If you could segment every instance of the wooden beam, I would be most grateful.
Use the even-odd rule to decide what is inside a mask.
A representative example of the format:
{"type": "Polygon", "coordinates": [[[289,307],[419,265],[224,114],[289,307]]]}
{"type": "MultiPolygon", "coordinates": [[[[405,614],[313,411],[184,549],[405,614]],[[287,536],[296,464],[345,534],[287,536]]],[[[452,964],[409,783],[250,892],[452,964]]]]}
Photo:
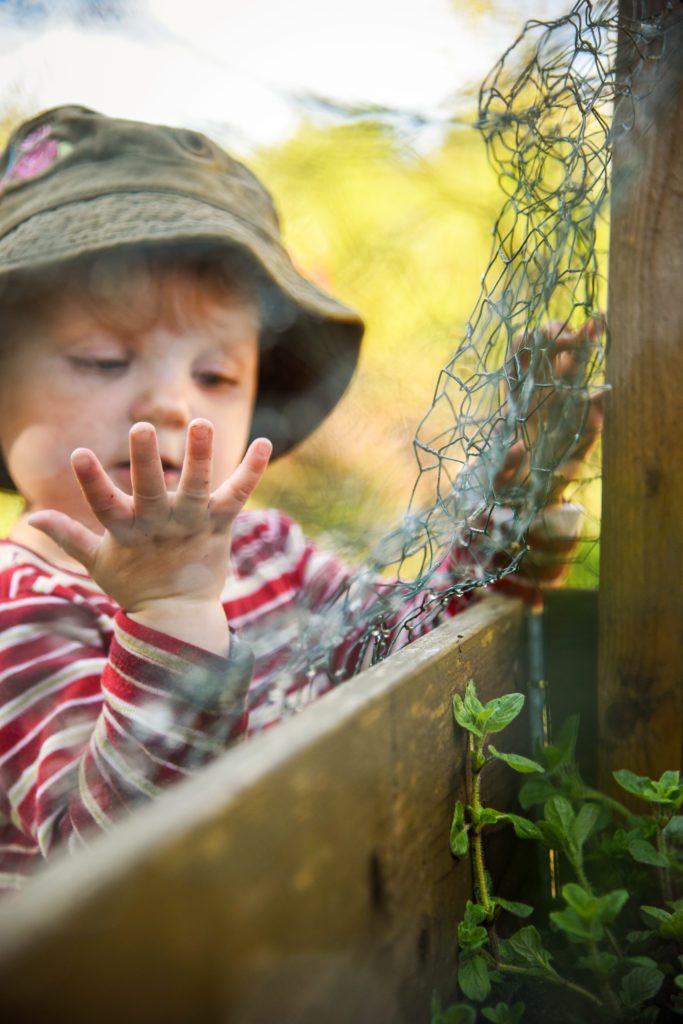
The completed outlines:
{"type": "MultiPolygon", "coordinates": [[[[321,700],[303,714],[239,748],[95,841],[90,849],[50,867],[0,913],[0,985],[3,1022],[68,1021],[72,1024],[217,1022],[311,1024],[410,1024],[428,1017],[432,987],[450,996],[455,978],[456,916],[471,893],[470,864],[453,862],[447,843],[455,793],[464,795],[465,743],[452,719],[451,698],[474,676],[484,699],[525,687],[525,610],[514,601],[491,597],[321,700]]],[[[501,764],[490,768],[487,797],[493,805],[510,806],[516,777],[501,764]]],[[[502,860],[494,874],[509,866],[515,839],[507,829],[502,860]]],[[[505,735],[503,749],[523,749],[524,722],[515,737],[505,735]]]]}
{"type": "MultiPolygon", "coordinates": [[[[599,720],[600,778],[608,786],[613,768],[624,767],[648,776],[681,766],[683,749],[683,94],[682,81],[683,25],[680,4],[674,5],[661,44],[648,48],[643,59],[629,45],[628,32],[621,31],[620,56],[624,94],[615,112],[609,283],[609,320],[611,341],[606,376],[613,389],[608,396],[604,440],[601,562],[599,682],[599,720]]],[[[623,29],[634,0],[622,0],[623,29]]]]}

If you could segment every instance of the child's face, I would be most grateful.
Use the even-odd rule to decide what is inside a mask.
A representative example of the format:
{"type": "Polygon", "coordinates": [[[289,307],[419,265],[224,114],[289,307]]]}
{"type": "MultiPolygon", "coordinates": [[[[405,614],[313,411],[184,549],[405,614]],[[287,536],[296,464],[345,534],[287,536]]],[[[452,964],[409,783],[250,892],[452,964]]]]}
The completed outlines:
{"type": "Polygon", "coordinates": [[[181,271],[163,271],[158,282],[161,314],[141,327],[131,326],[131,310],[121,310],[122,316],[102,318],[75,294],[64,298],[50,314],[38,316],[23,328],[4,357],[0,385],[0,441],[9,472],[31,510],[51,508],[63,511],[101,532],[84,499],[70,466],[70,455],[76,447],[92,448],[116,485],[130,493],[128,431],[135,422],[146,421],[155,425],[168,489],[176,489],[184,453],[188,423],[196,416],[212,421],[215,432],[213,488],[223,481],[238,464],[247,443],[256,395],[259,321],[255,305],[235,294],[220,294],[181,271]],[[164,297],[169,299],[170,315],[165,315],[164,297]]]}

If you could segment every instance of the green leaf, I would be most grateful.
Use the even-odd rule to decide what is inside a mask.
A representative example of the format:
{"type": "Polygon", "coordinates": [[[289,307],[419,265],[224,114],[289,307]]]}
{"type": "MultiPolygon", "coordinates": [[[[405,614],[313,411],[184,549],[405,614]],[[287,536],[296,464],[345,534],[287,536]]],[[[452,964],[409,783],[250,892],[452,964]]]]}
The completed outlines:
{"type": "Polygon", "coordinates": [[[663,937],[672,938],[679,940],[683,940],[683,907],[679,907],[673,911],[670,921],[662,925],[660,930],[663,937]]]}
{"type": "Polygon", "coordinates": [[[673,794],[680,784],[680,772],[676,770],[670,770],[662,773],[661,777],[656,784],[657,787],[663,795],[673,794]]]}
{"type": "Polygon", "coordinates": [[[488,932],[483,926],[467,927],[461,922],[458,926],[458,941],[460,950],[473,952],[481,948],[488,941],[488,932]]]}
{"type": "Polygon", "coordinates": [[[631,794],[647,799],[648,798],[644,795],[652,790],[652,781],[647,777],[638,775],[626,769],[621,769],[613,772],[613,776],[619,785],[631,794]]]}
{"type": "Polygon", "coordinates": [[[657,964],[656,961],[649,957],[645,956],[629,956],[624,959],[624,963],[633,966],[643,966],[651,968],[657,968],[657,964]]]}
{"type": "Polygon", "coordinates": [[[605,894],[598,899],[598,914],[601,920],[608,923],[614,920],[618,915],[628,900],[629,894],[627,890],[623,889],[618,889],[605,894]]]}
{"type": "Polygon", "coordinates": [[[567,904],[584,920],[589,920],[597,915],[598,907],[598,902],[596,898],[585,890],[584,888],[576,883],[567,883],[562,888],[562,896],[567,904]]]}
{"type": "Polygon", "coordinates": [[[554,744],[559,750],[561,754],[561,760],[563,764],[571,763],[575,758],[575,752],[578,735],[579,723],[579,715],[573,715],[566,720],[559,732],[555,737],[554,744]]]}
{"type": "Polygon", "coordinates": [[[656,995],[659,990],[664,979],[664,974],[659,970],[647,967],[637,966],[622,979],[621,988],[621,997],[626,1006],[634,1008],[656,995]]]}
{"type": "Polygon", "coordinates": [[[551,921],[571,939],[585,941],[597,941],[602,937],[603,929],[600,921],[596,918],[586,919],[578,914],[572,907],[561,911],[552,912],[549,916],[551,921]]]}
{"type": "Polygon", "coordinates": [[[455,805],[450,834],[450,847],[451,851],[455,857],[462,858],[466,856],[469,850],[468,834],[464,819],[464,809],[462,803],[458,800],[455,805]]]}
{"type": "Polygon", "coordinates": [[[463,923],[466,927],[471,928],[475,927],[483,922],[487,917],[487,910],[480,904],[467,900],[464,914],[463,923]]]}
{"type": "Polygon", "coordinates": [[[651,843],[644,839],[633,838],[629,838],[627,846],[628,850],[632,857],[636,862],[654,866],[663,867],[668,866],[669,862],[668,858],[657,850],[651,843]]]}
{"type": "Polygon", "coordinates": [[[488,932],[481,924],[487,916],[487,911],[482,905],[473,903],[468,900],[466,905],[463,919],[458,926],[458,937],[459,947],[463,950],[476,951],[488,941],[488,932]]]}
{"type": "Polygon", "coordinates": [[[522,1019],[525,1009],[525,1004],[521,1002],[517,1002],[511,1006],[500,1001],[495,1007],[487,1007],[482,1009],[482,1015],[494,1024],[518,1024],[522,1019]]]}
{"type": "Polygon", "coordinates": [[[464,704],[467,710],[475,717],[479,715],[484,711],[484,707],[479,700],[476,693],[476,687],[473,679],[470,679],[466,686],[464,701],[464,704]]]}
{"type": "Polygon", "coordinates": [[[442,1014],[440,1020],[440,1024],[475,1024],[476,1020],[476,1009],[466,1004],[461,1003],[454,1004],[447,1008],[442,1014]]]}
{"type": "Polygon", "coordinates": [[[579,957],[577,961],[578,965],[596,973],[608,976],[612,973],[618,962],[618,958],[613,954],[606,952],[596,952],[590,955],[579,957]]]}
{"type": "Polygon", "coordinates": [[[536,746],[535,752],[539,760],[543,762],[545,770],[549,773],[553,773],[559,766],[562,762],[562,753],[554,744],[548,744],[544,746],[539,742],[536,746]]]}
{"type": "Polygon", "coordinates": [[[664,834],[667,842],[677,845],[683,846],[683,814],[679,814],[672,817],[664,829],[664,834]]]}
{"type": "Polygon", "coordinates": [[[680,773],[676,771],[665,771],[657,782],[645,776],[639,776],[625,769],[613,773],[615,780],[627,791],[651,803],[672,807],[678,806],[683,800],[683,788],[680,784],[680,773]]]}
{"type": "Polygon", "coordinates": [[[482,956],[475,955],[461,958],[458,968],[458,982],[462,991],[467,998],[480,1003],[489,995],[491,986],[486,962],[482,956]]]}
{"type": "Polygon", "coordinates": [[[659,907],[643,905],[640,908],[641,913],[645,920],[646,924],[653,924],[657,927],[671,922],[672,918],[672,914],[659,907]]]}
{"type": "Polygon", "coordinates": [[[683,989],[683,974],[679,974],[674,977],[674,984],[678,987],[682,989],[683,989]]]}
{"type": "Polygon", "coordinates": [[[631,945],[636,945],[644,942],[648,942],[653,938],[657,936],[657,932],[653,930],[632,930],[626,933],[626,941],[631,945]]]}
{"type": "Polygon", "coordinates": [[[485,730],[489,733],[500,732],[510,724],[519,714],[523,707],[525,699],[522,693],[512,693],[489,701],[484,707],[485,723],[485,730]]]}
{"type": "Polygon", "coordinates": [[[524,773],[541,772],[545,769],[535,761],[521,755],[500,752],[492,745],[488,745],[488,752],[495,758],[505,763],[519,773],[524,773]]]}
{"type": "Polygon", "coordinates": [[[529,916],[533,913],[534,907],[521,902],[509,901],[497,896],[493,900],[495,905],[499,906],[508,912],[518,917],[525,918],[529,916]]]}
{"type": "MultiPolygon", "coordinates": [[[[589,923],[594,919],[604,922],[610,922],[614,920],[621,910],[628,899],[628,892],[624,889],[614,890],[599,897],[595,897],[581,886],[575,883],[568,883],[562,887],[562,895],[568,906],[588,928],[589,923]]],[[[579,934],[574,927],[575,923],[573,917],[564,915],[557,923],[566,931],[571,931],[575,934],[579,934]]],[[[591,933],[595,934],[595,927],[591,933]]]]}
{"type": "Polygon", "coordinates": [[[575,819],[572,831],[572,837],[577,848],[581,849],[594,827],[600,815],[600,807],[594,803],[584,803],[575,819]]]}
{"type": "Polygon", "coordinates": [[[565,841],[572,841],[575,816],[573,809],[569,801],[563,796],[556,795],[549,799],[544,806],[544,817],[547,822],[555,828],[565,841]]]}
{"type": "Polygon", "coordinates": [[[512,814],[503,814],[500,819],[508,822],[512,825],[516,835],[520,838],[524,839],[537,840],[542,838],[541,832],[536,824],[528,819],[518,815],[512,814]]]}
{"type": "Polygon", "coordinates": [[[482,825],[495,824],[504,816],[493,808],[485,807],[480,810],[478,817],[478,824],[482,825]]]}
{"type": "Polygon", "coordinates": [[[530,966],[540,967],[547,971],[551,971],[550,965],[551,955],[543,946],[540,934],[533,925],[528,925],[514,933],[507,940],[510,947],[518,959],[530,966]]]}
{"type": "Polygon", "coordinates": [[[534,805],[539,803],[543,803],[550,797],[556,794],[556,787],[551,783],[546,780],[540,779],[538,780],[530,780],[524,783],[521,787],[518,797],[521,807],[525,810],[534,805]]]}
{"type": "Polygon", "coordinates": [[[466,707],[460,695],[456,694],[453,698],[453,713],[455,721],[465,730],[472,733],[480,738],[483,734],[478,725],[476,716],[466,707]]]}
{"type": "Polygon", "coordinates": [[[549,847],[555,849],[563,849],[566,842],[564,835],[561,830],[554,825],[544,820],[540,820],[536,824],[541,836],[542,841],[549,847]]]}

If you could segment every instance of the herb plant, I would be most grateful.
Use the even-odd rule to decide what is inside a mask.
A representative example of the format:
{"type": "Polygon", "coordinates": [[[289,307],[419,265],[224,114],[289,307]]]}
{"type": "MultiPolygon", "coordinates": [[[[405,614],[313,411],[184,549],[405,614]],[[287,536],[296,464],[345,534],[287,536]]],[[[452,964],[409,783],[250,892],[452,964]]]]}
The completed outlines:
{"type": "Polygon", "coordinates": [[[471,777],[467,804],[456,801],[449,840],[455,858],[472,858],[474,893],[458,926],[458,987],[464,999],[444,1009],[436,993],[433,999],[431,1024],[474,1024],[477,1020],[500,1024],[546,1024],[550,1007],[554,1024],[590,1024],[639,1022],[663,1024],[683,1018],[683,813],[683,784],[679,771],[665,771],[658,781],[623,770],[613,773],[618,784],[644,805],[640,814],[583,782],[575,760],[578,719],[569,719],[553,744],[537,748],[535,759],[499,750],[490,739],[509,725],[522,711],[525,696],[515,693],[481,704],[471,680],[463,697],[454,696],[453,711],[456,722],[467,732],[471,777]],[[532,841],[551,852],[560,871],[559,897],[552,898],[541,883],[536,907],[496,895],[485,866],[484,832],[501,823],[508,823],[520,839],[532,841]],[[529,777],[518,794],[522,809],[539,808],[536,820],[484,806],[481,782],[488,766],[496,760],[529,777]],[[511,918],[533,918],[533,922],[514,930],[511,918]]]}

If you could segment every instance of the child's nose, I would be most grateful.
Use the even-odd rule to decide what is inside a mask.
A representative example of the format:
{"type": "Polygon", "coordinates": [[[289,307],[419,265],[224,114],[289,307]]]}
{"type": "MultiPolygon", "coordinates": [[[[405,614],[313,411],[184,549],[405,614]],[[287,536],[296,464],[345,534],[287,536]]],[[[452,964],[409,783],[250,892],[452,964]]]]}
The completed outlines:
{"type": "Polygon", "coordinates": [[[192,417],[188,395],[179,382],[160,379],[158,383],[148,388],[138,395],[131,408],[131,418],[133,422],[144,421],[151,422],[155,427],[186,428],[192,417]]]}

